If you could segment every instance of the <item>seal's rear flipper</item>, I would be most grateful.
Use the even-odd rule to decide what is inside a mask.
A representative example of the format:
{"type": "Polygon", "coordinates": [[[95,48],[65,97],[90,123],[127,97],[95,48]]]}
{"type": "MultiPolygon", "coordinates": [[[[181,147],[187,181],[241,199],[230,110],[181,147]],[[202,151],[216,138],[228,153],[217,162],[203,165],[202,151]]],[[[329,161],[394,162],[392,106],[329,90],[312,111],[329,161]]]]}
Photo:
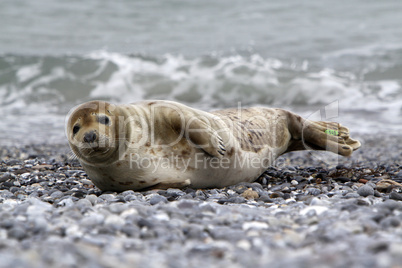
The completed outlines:
{"type": "Polygon", "coordinates": [[[317,150],[325,150],[333,152],[343,156],[350,156],[354,150],[356,150],[361,146],[360,142],[349,137],[349,129],[345,127],[338,123],[334,122],[313,121],[305,120],[303,125],[302,132],[302,140],[305,144],[306,147],[310,147],[317,150]]]}

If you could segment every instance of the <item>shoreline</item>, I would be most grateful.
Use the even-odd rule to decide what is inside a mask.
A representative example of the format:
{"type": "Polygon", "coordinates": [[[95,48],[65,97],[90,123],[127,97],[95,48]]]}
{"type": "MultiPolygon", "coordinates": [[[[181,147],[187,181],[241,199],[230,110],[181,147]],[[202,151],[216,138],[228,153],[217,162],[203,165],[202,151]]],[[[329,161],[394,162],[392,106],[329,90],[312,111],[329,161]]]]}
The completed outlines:
{"type": "Polygon", "coordinates": [[[173,267],[207,265],[215,268],[224,265],[255,267],[283,267],[288,264],[297,267],[398,267],[402,261],[402,137],[374,135],[357,138],[362,140],[362,148],[356,151],[350,159],[306,152],[290,153],[283,156],[254,183],[243,183],[219,189],[174,189],[137,192],[127,191],[120,193],[99,191],[89,180],[77,161],[70,159],[67,145],[41,145],[0,147],[0,239],[2,263],[0,267],[72,267],[79,265],[98,267],[120,266],[173,267]]]}

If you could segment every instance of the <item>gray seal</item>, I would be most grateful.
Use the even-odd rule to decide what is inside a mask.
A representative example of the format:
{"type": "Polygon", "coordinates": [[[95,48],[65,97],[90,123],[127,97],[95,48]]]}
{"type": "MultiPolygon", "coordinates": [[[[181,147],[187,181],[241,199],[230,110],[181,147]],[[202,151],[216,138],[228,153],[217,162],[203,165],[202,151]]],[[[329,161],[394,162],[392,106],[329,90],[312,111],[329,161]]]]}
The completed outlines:
{"type": "Polygon", "coordinates": [[[66,127],[66,131],[70,147],[95,185],[102,190],[118,191],[154,188],[162,189],[176,187],[208,188],[229,186],[241,182],[253,182],[281,155],[291,151],[311,149],[316,150],[326,150],[344,156],[350,156],[352,152],[360,147],[360,142],[349,137],[349,130],[338,123],[332,122],[312,121],[286,110],[260,107],[241,109],[229,109],[207,112],[192,108],[176,102],[160,101],[146,101],[130,104],[117,105],[102,101],[90,101],[79,106],[71,113],[66,127]]]}

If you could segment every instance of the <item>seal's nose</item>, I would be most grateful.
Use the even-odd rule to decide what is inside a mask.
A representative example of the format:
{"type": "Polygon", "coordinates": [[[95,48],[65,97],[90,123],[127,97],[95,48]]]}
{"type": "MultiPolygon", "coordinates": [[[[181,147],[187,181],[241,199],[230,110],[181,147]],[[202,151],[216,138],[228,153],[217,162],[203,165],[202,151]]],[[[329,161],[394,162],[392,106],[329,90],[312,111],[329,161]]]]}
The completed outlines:
{"type": "Polygon", "coordinates": [[[94,142],[96,140],[97,136],[95,132],[94,131],[90,131],[90,132],[85,133],[84,138],[84,142],[91,143],[89,142],[94,142]]]}

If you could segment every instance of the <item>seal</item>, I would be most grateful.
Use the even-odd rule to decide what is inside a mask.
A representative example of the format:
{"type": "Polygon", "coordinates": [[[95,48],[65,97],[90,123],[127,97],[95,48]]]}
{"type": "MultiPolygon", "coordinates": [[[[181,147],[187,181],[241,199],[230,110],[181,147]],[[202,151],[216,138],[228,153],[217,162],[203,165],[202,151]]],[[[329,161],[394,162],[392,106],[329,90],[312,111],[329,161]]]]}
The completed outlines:
{"type": "Polygon", "coordinates": [[[298,150],[327,150],[343,156],[350,156],[352,152],[360,147],[360,142],[349,137],[349,129],[335,122],[312,121],[286,110],[273,108],[263,108],[229,109],[207,112],[189,107],[176,102],[160,101],[146,101],[130,104],[117,105],[102,101],[92,101],[82,104],[72,111],[66,126],[66,132],[71,149],[78,159],[89,177],[98,188],[111,191],[140,190],[150,188],[164,189],[174,187],[208,188],[229,186],[241,182],[254,182],[281,154],[298,150]]]}

